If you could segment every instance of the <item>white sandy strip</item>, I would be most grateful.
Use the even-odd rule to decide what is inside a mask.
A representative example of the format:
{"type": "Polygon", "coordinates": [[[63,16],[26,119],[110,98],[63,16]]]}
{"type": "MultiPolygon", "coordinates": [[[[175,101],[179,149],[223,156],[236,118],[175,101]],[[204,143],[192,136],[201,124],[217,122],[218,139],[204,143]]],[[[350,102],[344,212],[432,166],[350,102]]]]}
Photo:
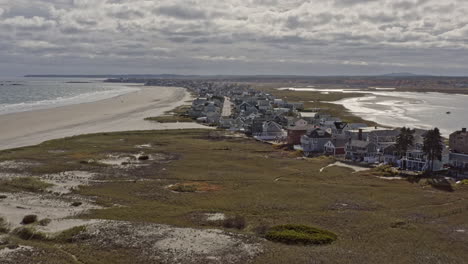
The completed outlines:
{"type": "Polygon", "coordinates": [[[142,120],[147,117],[163,115],[165,111],[169,111],[191,99],[190,95],[184,88],[166,87],[148,87],[140,86],[142,90],[100,101],[27,112],[0,115],[0,150],[38,144],[44,141],[83,134],[124,131],[176,129],[203,128],[207,127],[194,123],[176,123],[164,124],[142,120]]]}
{"type": "Polygon", "coordinates": [[[335,166],[340,167],[349,168],[355,171],[354,172],[354,173],[362,171],[370,170],[369,168],[357,166],[355,165],[351,165],[337,161],[337,162],[334,163],[324,167],[320,169],[320,173],[321,173],[327,168],[335,166]]]}

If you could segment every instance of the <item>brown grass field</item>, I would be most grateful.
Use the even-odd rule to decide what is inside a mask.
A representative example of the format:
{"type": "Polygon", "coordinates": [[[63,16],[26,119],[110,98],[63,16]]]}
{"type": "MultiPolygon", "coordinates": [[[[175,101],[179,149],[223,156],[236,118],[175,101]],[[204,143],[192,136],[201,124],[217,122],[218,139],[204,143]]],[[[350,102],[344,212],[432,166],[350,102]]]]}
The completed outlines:
{"type": "MultiPolygon", "coordinates": [[[[263,241],[264,252],[253,260],[254,263],[465,263],[468,258],[468,185],[455,186],[452,192],[435,189],[423,181],[385,180],[375,177],[379,175],[378,171],[355,173],[346,168],[330,167],[320,173],[319,169],[334,161],[328,158],[303,159],[290,152],[285,152],[251,139],[232,137],[221,131],[189,130],[175,130],[87,135],[51,141],[36,146],[0,152],[0,161],[17,160],[39,164],[31,168],[10,170],[17,173],[44,174],[75,170],[98,172],[106,182],[80,187],[77,194],[96,198],[99,204],[106,207],[80,216],[81,218],[123,220],[135,222],[159,223],[183,227],[206,228],[224,228],[213,224],[198,221],[191,216],[205,212],[219,212],[231,216],[241,216],[245,218],[246,228],[242,230],[229,230],[261,238],[259,231],[273,225],[292,224],[303,224],[330,230],[338,235],[338,240],[330,245],[316,246],[295,246],[263,241]],[[144,153],[158,157],[147,166],[140,168],[120,169],[96,162],[82,162],[91,159],[97,161],[113,153],[137,154],[143,151],[135,146],[150,144],[144,153]],[[175,192],[166,186],[187,183],[200,187],[196,191],[175,192]]],[[[130,263],[137,252],[122,248],[101,250],[75,243],[65,243],[50,241],[26,241],[13,236],[13,243],[41,248],[46,253],[34,257],[35,263],[113,263],[130,263]],[[69,257],[67,253],[73,252],[79,262],[69,257]]],[[[17,184],[9,189],[2,187],[2,191],[21,192],[21,185],[17,184]]]]}

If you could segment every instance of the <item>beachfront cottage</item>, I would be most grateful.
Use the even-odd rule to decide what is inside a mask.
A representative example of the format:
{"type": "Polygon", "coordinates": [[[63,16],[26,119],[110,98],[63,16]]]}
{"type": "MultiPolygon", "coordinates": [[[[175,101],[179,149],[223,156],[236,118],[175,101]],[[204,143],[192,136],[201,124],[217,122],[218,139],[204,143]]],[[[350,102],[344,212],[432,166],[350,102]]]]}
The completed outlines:
{"type": "Polygon", "coordinates": [[[326,155],[338,156],[345,155],[346,153],[346,145],[347,141],[348,140],[344,139],[335,138],[330,140],[324,145],[324,151],[326,155]]]}
{"type": "Polygon", "coordinates": [[[309,131],[304,135],[301,138],[301,147],[304,152],[305,155],[309,155],[311,153],[323,153],[325,144],[332,138],[332,135],[324,130],[320,128],[316,128],[309,131]]]}
{"type": "Polygon", "coordinates": [[[272,109],[271,102],[272,101],[266,100],[258,100],[257,103],[258,109],[262,111],[266,111],[272,109]]]}
{"type": "Polygon", "coordinates": [[[400,129],[377,129],[377,128],[374,130],[369,132],[367,136],[367,140],[372,142],[378,145],[383,145],[381,146],[386,147],[389,145],[396,143],[396,139],[397,137],[400,133],[400,129]]]}
{"type": "Polygon", "coordinates": [[[449,138],[449,146],[451,151],[455,153],[459,153],[468,154],[468,133],[466,128],[464,128],[460,131],[457,131],[451,134],[449,138]]]}
{"type": "Polygon", "coordinates": [[[468,179],[468,154],[456,153],[450,153],[449,156],[449,160],[452,170],[452,171],[455,175],[456,178],[461,179],[468,179]]]}
{"type": "Polygon", "coordinates": [[[220,118],[219,121],[219,128],[225,129],[229,129],[231,128],[234,121],[234,119],[230,118],[220,118]]]}
{"type": "Polygon", "coordinates": [[[283,140],[285,139],[287,135],[285,131],[286,130],[283,130],[282,126],[277,123],[273,121],[266,121],[265,123],[264,121],[262,128],[262,132],[259,134],[254,135],[254,137],[260,140],[268,141],[275,140],[283,140]]]}
{"type": "Polygon", "coordinates": [[[368,141],[351,139],[346,145],[346,151],[345,158],[351,160],[361,162],[374,163],[378,161],[378,155],[377,146],[375,143],[368,141]]]}
{"type": "Polygon", "coordinates": [[[379,150],[380,158],[380,162],[384,163],[385,164],[390,164],[392,165],[397,163],[400,158],[397,148],[395,144],[391,144],[384,147],[381,147],[381,145],[379,150]]]}
{"type": "Polygon", "coordinates": [[[287,135],[287,144],[291,146],[298,145],[302,144],[301,143],[301,138],[309,131],[314,129],[314,125],[309,125],[306,121],[301,119],[291,125],[286,127],[287,135]]]}
{"type": "MultiPolygon", "coordinates": [[[[410,148],[400,161],[398,161],[399,167],[406,170],[415,171],[425,171],[429,169],[431,165],[431,161],[427,159],[427,155],[423,151],[423,143],[417,143],[412,147],[410,148]]],[[[447,146],[443,146],[442,160],[434,160],[433,171],[439,171],[443,170],[445,165],[449,163],[450,153],[447,146]]]]}

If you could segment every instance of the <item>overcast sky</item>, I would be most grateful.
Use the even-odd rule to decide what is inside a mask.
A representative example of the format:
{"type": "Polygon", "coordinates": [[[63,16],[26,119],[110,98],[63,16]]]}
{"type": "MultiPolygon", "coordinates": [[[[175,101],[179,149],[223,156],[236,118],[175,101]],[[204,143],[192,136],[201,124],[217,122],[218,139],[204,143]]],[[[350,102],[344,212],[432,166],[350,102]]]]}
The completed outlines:
{"type": "Polygon", "coordinates": [[[55,73],[65,74],[150,73],[207,74],[251,74],[348,75],[405,72],[444,75],[468,75],[468,0],[318,0],[310,1],[288,0],[48,0],[0,0],[0,76],[55,73]]]}

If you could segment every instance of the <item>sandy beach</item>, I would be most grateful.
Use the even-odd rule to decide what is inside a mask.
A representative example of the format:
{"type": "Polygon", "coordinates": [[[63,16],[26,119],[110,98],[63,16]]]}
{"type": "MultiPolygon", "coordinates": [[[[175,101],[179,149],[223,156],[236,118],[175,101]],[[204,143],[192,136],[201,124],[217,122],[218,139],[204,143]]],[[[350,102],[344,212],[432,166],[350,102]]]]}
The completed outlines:
{"type": "Polygon", "coordinates": [[[141,90],[112,98],[95,102],[72,105],[55,108],[34,111],[0,115],[0,150],[20,147],[38,144],[48,140],[84,134],[108,132],[144,130],[181,129],[192,128],[207,128],[195,123],[181,123],[165,124],[147,121],[143,118],[158,116],[176,107],[187,103],[191,98],[190,94],[183,88],[165,87],[151,87],[141,86],[141,90]]]}

